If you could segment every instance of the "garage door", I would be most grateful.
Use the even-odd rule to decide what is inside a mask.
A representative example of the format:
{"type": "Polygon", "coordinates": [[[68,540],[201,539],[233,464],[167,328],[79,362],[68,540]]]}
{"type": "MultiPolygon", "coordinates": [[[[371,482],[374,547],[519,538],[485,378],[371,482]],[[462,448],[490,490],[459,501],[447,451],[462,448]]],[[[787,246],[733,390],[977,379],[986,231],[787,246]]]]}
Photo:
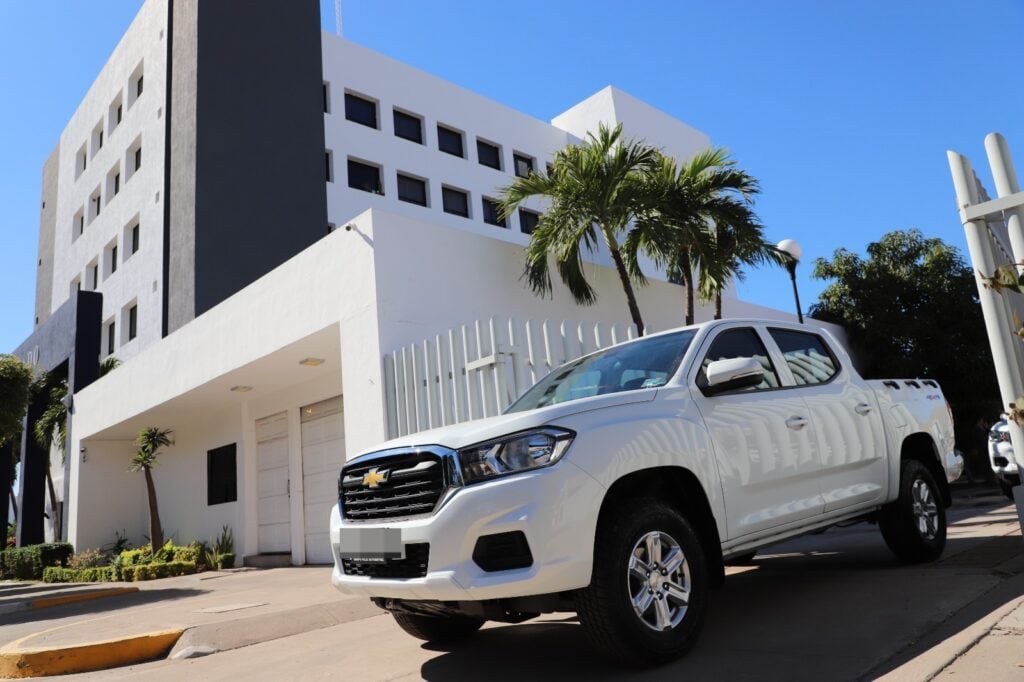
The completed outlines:
{"type": "Polygon", "coordinates": [[[331,564],[332,556],[329,541],[329,519],[332,507],[337,503],[337,481],[340,470],[345,460],[344,446],[342,400],[341,396],[301,408],[301,425],[306,562],[310,564],[331,564]]]}
{"type": "Polygon", "coordinates": [[[290,552],[289,462],[288,457],[288,426],[287,413],[283,412],[256,421],[257,458],[258,468],[258,549],[260,553],[277,553],[290,552]]]}

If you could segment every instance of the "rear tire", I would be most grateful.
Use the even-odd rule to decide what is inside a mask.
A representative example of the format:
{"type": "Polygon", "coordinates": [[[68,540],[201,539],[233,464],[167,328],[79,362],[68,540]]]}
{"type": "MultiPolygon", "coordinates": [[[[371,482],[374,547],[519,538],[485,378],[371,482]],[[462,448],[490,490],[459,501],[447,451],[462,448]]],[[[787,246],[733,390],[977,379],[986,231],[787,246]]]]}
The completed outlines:
{"type": "Polygon", "coordinates": [[[679,658],[694,644],[702,627],[709,595],[709,578],[704,552],[692,525],[675,509],[657,500],[631,500],[628,506],[623,505],[604,514],[597,533],[591,584],[577,593],[578,616],[590,643],[600,654],[618,663],[635,667],[658,665],[679,658]]]}
{"type": "Polygon", "coordinates": [[[422,640],[433,643],[448,643],[458,641],[472,636],[485,623],[483,619],[455,614],[449,615],[423,615],[398,612],[392,612],[395,621],[407,634],[422,640]]]}
{"type": "Polygon", "coordinates": [[[935,479],[925,465],[916,460],[907,460],[902,464],[899,498],[883,508],[879,521],[880,528],[885,542],[893,553],[904,561],[915,563],[933,561],[941,556],[944,549],[947,534],[945,508],[935,479]]]}

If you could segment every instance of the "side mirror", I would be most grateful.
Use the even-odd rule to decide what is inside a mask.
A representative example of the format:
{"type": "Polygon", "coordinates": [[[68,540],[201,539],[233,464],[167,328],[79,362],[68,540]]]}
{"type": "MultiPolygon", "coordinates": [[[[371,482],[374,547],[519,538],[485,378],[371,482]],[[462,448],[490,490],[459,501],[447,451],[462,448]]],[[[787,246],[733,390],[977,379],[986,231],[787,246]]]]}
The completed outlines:
{"type": "Polygon", "coordinates": [[[764,371],[760,362],[754,358],[734,358],[711,362],[706,371],[707,387],[705,392],[709,395],[756,386],[764,380],[764,371]]]}

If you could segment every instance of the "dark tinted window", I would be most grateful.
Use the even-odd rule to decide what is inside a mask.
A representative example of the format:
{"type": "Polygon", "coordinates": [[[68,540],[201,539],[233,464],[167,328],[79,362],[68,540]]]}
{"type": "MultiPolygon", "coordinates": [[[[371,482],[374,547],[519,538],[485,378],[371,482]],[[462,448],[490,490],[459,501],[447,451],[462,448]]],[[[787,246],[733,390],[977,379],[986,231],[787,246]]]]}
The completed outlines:
{"type": "Polygon", "coordinates": [[[531,388],[509,408],[507,412],[519,412],[592,396],[662,386],[673,376],[695,334],[692,330],[643,339],[632,343],[619,345],[580,359],[557,368],[531,388]]]}
{"type": "Polygon", "coordinates": [[[427,195],[426,182],[420,179],[398,173],[398,196],[399,200],[424,206],[427,206],[427,195]]]}
{"type": "Polygon", "coordinates": [[[213,505],[231,502],[235,502],[237,498],[236,444],[231,444],[208,451],[207,456],[207,481],[208,505],[213,505]]]}
{"type": "Polygon", "coordinates": [[[437,131],[438,133],[438,146],[441,151],[460,157],[465,157],[463,145],[463,137],[460,132],[438,125],[437,131]]]}
{"type": "Polygon", "coordinates": [[[530,234],[535,230],[539,222],[540,216],[538,213],[524,209],[520,209],[518,213],[519,216],[520,228],[523,233],[530,234]]]}
{"type": "Polygon", "coordinates": [[[115,325],[112,321],[107,328],[107,350],[108,354],[114,353],[115,337],[115,325]]]}
{"type": "Polygon", "coordinates": [[[375,102],[350,93],[345,93],[345,119],[377,129],[377,107],[375,102]]]}
{"type": "Polygon", "coordinates": [[[128,336],[129,340],[133,340],[137,334],[137,306],[132,306],[129,311],[128,328],[128,336]]]}
{"type": "Polygon", "coordinates": [[[422,120],[416,117],[397,110],[393,112],[395,135],[402,138],[421,144],[423,143],[422,120]]]}
{"type": "Polygon", "coordinates": [[[380,169],[376,167],[349,159],[347,164],[348,172],[348,187],[378,194],[383,194],[383,188],[381,182],[380,169]]]}
{"type": "Polygon", "coordinates": [[[485,197],[482,199],[483,217],[484,222],[493,225],[501,227],[507,227],[506,220],[500,216],[498,204],[494,201],[485,197]]]}
{"type": "Polygon", "coordinates": [[[514,171],[516,176],[521,177],[528,177],[533,170],[533,159],[524,155],[518,154],[513,154],[514,166],[514,171]]]}
{"type": "Polygon", "coordinates": [[[496,169],[500,170],[501,166],[500,151],[499,147],[481,140],[477,140],[477,144],[478,160],[480,164],[496,169]]]}
{"type": "Polygon", "coordinates": [[[834,377],[838,371],[838,364],[825,343],[820,337],[814,334],[782,329],[770,329],[770,334],[780,349],[797,385],[808,385],[826,383],[834,377]]]}
{"type": "Polygon", "coordinates": [[[139,248],[139,225],[137,224],[132,228],[131,239],[131,253],[133,254],[137,252],[139,248]]]}
{"type": "Polygon", "coordinates": [[[452,188],[444,187],[442,189],[443,209],[445,212],[465,217],[469,217],[468,195],[464,192],[452,188]]]}
{"type": "Polygon", "coordinates": [[[741,390],[758,390],[770,388],[777,388],[779,384],[778,376],[763,344],[753,328],[741,328],[724,331],[716,337],[702,362],[701,368],[697,381],[698,386],[706,386],[705,370],[714,361],[737,358],[754,358],[758,360],[764,370],[764,379],[761,384],[754,387],[741,390]]]}

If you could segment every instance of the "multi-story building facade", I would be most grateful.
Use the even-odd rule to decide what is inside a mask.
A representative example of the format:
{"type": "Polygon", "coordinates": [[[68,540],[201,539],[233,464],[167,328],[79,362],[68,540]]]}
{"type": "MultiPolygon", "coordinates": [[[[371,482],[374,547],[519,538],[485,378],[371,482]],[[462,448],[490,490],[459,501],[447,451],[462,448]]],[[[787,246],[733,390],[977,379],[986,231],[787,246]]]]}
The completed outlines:
{"type": "MultiPolygon", "coordinates": [[[[538,201],[502,221],[493,203],[502,187],[532,170],[543,172],[556,150],[579,141],[601,124],[623,124],[627,131],[682,159],[711,144],[708,136],[612,87],[603,90],[546,123],[321,30],[316,0],[200,3],[196,0],[147,0],[68,124],[44,167],[35,332],[15,351],[41,368],[66,375],[72,396],[65,458],[49,452],[63,511],[43,524],[45,452],[24,438],[19,537],[23,543],[61,534],[82,547],[103,545],[122,527],[137,541],[145,531],[145,487],[125,471],[135,433],[145,425],[173,428],[176,439],[156,477],[162,517],[183,541],[211,536],[225,523],[235,527],[240,555],[281,554],[294,563],[327,560],[326,513],[336,496],[336,475],[345,458],[389,434],[384,355],[457,326],[496,315],[619,322],[626,316],[617,281],[601,253],[591,255],[587,271],[600,295],[598,305],[581,312],[560,288],[551,299],[536,298],[521,283],[522,248],[545,207],[538,201]],[[98,363],[113,354],[123,365],[98,380],[98,363]]],[[[656,329],[681,323],[679,288],[656,278],[639,293],[647,318],[656,329]]],[[[730,289],[725,310],[733,314],[789,317],[738,302],[730,289]]],[[[43,405],[34,405],[28,416],[29,427],[43,405]]]]}

